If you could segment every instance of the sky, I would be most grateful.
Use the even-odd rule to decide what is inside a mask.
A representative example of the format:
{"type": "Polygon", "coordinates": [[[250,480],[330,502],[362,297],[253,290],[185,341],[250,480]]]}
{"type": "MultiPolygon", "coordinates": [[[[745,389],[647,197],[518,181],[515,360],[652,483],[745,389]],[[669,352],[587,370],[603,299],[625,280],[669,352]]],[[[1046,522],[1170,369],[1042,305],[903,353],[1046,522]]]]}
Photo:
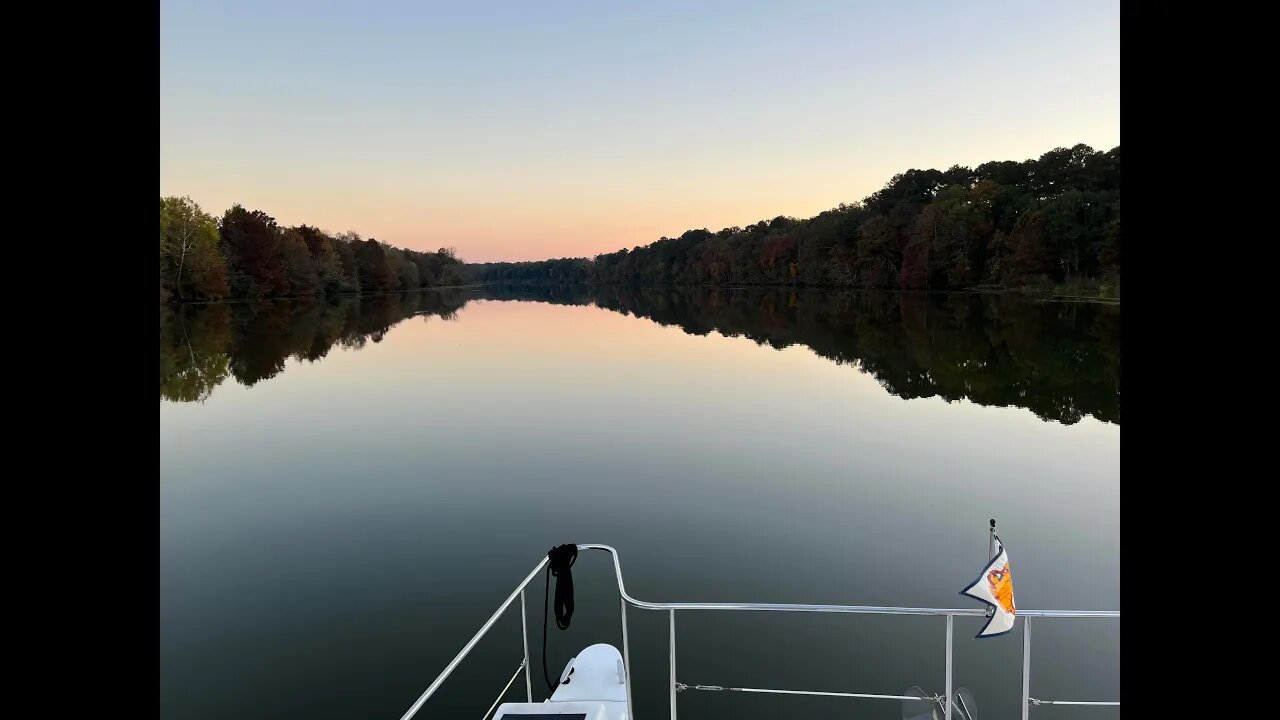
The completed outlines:
{"type": "Polygon", "coordinates": [[[735,2],[278,2],[162,0],[160,50],[160,194],[190,196],[215,217],[235,203],[265,211],[284,225],[309,224],[334,232],[351,230],[396,246],[420,250],[452,247],[470,263],[586,256],[642,245],[695,228],[719,229],[783,215],[803,217],[865,198],[902,170],[1025,159],[1080,142],[1105,150],[1120,144],[1119,0],[985,2],[981,5],[910,0],[735,2]]]}

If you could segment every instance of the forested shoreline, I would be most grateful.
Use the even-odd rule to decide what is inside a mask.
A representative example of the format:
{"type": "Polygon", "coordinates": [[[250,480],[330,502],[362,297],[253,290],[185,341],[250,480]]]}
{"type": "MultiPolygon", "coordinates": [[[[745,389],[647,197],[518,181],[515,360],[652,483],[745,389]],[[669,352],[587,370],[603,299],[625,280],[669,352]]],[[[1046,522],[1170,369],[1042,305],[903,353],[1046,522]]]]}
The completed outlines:
{"type": "Polygon", "coordinates": [[[333,235],[307,225],[283,228],[262,210],[249,211],[237,204],[216,220],[188,197],[161,197],[160,202],[160,302],[173,302],[245,298],[328,296],[413,291],[423,288],[457,284],[463,280],[462,265],[450,248],[428,253],[396,248],[350,231],[333,235]]]}
{"type": "Polygon", "coordinates": [[[268,214],[236,205],[215,220],[189,198],[160,198],[160,301],[180,301],[400,292],[466,283],[536,282],[650,285],[753,285],[918,290],[1016,289],[1118,298],[1121,267],[1120,147],[1104,152],[1080,144],[1048,151],[1035,160],[987,162],[973,169],[956,165],[945,171],[912,169],[898,175],[862,202],[841,205],[807,220],[781,216],[744,227],[693,230],[640,247],[584,258],[565,258],[524,262],[463,264],[450,248],[427,253],[393,247],[353,232],[331,234],[307,225],[283,228],[268,214]]]}
{"type": "Polygon", "coordinates": [[[662,285],[666,284],[763,285],[918,290],[997,289],[1049,290],[1118,298],[1120,271],[1120,147],[1104,152],[1080,144],[1043,153],[1037,160],[988,162],[973,168],[954,166],[946,171],[913,169],[899,174],[861,203],[845,204],[808,219],[781,217],[713,232],[701,228],[643,246],[587,258],[565,258],[530,262],[468,264],[466,275],[476,282],[582,282],[604,284],[662,285]]]}

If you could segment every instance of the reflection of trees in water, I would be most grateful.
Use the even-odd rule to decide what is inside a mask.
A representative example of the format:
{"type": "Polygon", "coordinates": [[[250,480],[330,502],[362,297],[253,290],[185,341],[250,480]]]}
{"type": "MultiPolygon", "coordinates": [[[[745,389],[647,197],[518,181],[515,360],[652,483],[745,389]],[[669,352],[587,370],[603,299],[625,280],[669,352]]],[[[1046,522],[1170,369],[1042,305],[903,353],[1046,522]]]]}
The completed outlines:
{"type": "Polygon", "coordinates": [[[1034,301],[1023,296],[962,294],[935,295],[767,288],[586,286],[582,285],[542,286],[525,285],[322,300],[282,300],[248,303],[173,306],[165,308],[161,324],[161,397],[176,401],[203,401],[229,374],[247,386],[280,373],[289,357],[313,362],[324,357],[334,345],[356,349],[381,340],[391,327],[414,314],[451,319],[469,298],[483,298],[571,304],[588,304],[678,327],[691,334],[742,336],[778,349],[800,344],[839,364],[851,364],[874,376],[887,391],[904,398],[940,396],[948,401],[966,399],[984,405],[1025,407],[1044,419],[1073,424],[1086,415],[1120,424],[1120,311],[1118,306],[1034,301]]]}
{"type": "MultiPolygon", "coordinates": [[[[589,292],[600,307],[680,327],[689,334],[704,335],[714,330],[728,336],[743,336],[778,349],[798,343],[839,364],[851,363],[874,376],[887,391],[904,398],[939,396],[949,401],[965,399],[984,405],[1025,407],[1043,419],[1073,424],[1086,415],[1118,425],[1120,421],[1120,307],[1080,303],[1039,302],[1020,295],[917,294],[766,288],[604,286],[589,292]]],[[[487,297],[532,299],[540,289],[526,286],[518,289],[486,288],[487,297]]]]}
{"type": "Polygon", "coordinates": [[[162,306],[160,329],[160,362],[161,396],[169,400],[185,402],[204,400],[229,374],[229,357],[226,350],[231,338],[230,313],[225,305],[208,306],[207,311],[189,312],[190,306],[162,306]]]}
{"type": "Polygon", "coordinates": [[[370,341],[379,343],[392,326],[415,314],[453,319],[466,298],[455,292],[428,292],[404,294],[330,298],[282,299],[250,302],[162,306],[160,333],[160,394],[163,399],[181,402],[204,401],[229,374],[246,387],[281,373],[288,358],[313,362],[322,359],[334,345],[357,350],[370,341]]]}

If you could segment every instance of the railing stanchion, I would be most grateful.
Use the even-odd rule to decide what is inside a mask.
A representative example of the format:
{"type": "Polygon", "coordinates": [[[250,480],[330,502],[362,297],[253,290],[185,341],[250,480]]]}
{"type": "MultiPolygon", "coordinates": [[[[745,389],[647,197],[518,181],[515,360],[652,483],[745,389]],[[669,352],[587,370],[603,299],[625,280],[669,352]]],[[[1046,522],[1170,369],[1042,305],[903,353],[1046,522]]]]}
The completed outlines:
{"type": "Polygon", "coordinates": [[[544,556],[534,568],[500,606],[481,627],[479,631],[466,643],[462,649],[402,716],[400,720],[410,720],[451,674],[454,670],[497,621],[501,615],[514,601],[516,597],[520,595],[529,582],[546,566],[549,558],[544,556]]]}
{"type": "Polygon", "coordinates": [[[676,650],[675,619],[674,609],[669,610],[670,648],[670,720],[677,720],[676,650]]]}
{"type": "MultiPolygon", "coordinates": [[[[631,597],[626,591],[617,551],[608,545],[578,544],[579,550],[601,550],[611,554],[620,600],[625,685],[628,716],[634,716],[627,610],[629,604],[644,610],[667,610],[669,614],[670,662],[670,703],[671,719],[676,720],[677,695],[682,690],[726,691],[937,702],[939,698],[935,695],[926,698],[906,696],[817,691],[727,687],[707,685],[683,685],[676,680],[675,611],[748,611],[930,616],[946,616],[946,697],[943,705],[947,720],[951,720],[954,701],[953,676],[954,616],[984,617],[984,610],[976,608],[954,609],[932,608],[794,604],[754,603],[696,603],[648,602],[631,597]]],[[[521,604],[522,628],[527,701],[532,702],[531,675],[528,646],[526,586],[548,565],[549,555],[542,559],[454,657],[400,719],[411,720],[519,596],[521,604]]],[[[1093,706],[1118,706],[1119,702],[1051,700],[1032,699],[1030,695],[1030,618],[1105,618],[1119,620],[1120,611],[1097,611],[1021,610],[1018,614],[1024,621],[1023,657],[1022,720],[1029,720],[1029,705],[1051,704],[1093,706]]],[[[504,695],[519,673],[518,669],[503,691],[504,695]]]]}
{"type": "Polygon", "coordinates": [[[624,666],[628,720],[634,719],[634,713],[632,697],[631,676],[631,666],[629,654],[629,642],[627,622],[627,604],[625,599],[620,597],[622,631],[623,639],[623,644],[624,666]]]}
{"type": "Polygon", "coordinates": [[[952,714],[953,661],[953,615],[948,614],[946,617],[946,653],[945,676],[945,720],[951,720],[952,714]]]}
{"type": "Polygon", "coordinates": [[[1022,709],[1021,714],[1022,720],[1028,720],[1029,716],[1030,697],[1029,693],[1030,665],[1030,618],[1023,617],[1024,630],[1023,655],[1022,709]]]}
{"type": "Polygon", "coordinates": [[[524,667],[525,673],[527,702],[532,703],[531,681],[530,674],[530,663],[528,643],[526,601],[524,588],[522,588],[520,593],[521,601],[522,637],[524,652],[524,667]]]}

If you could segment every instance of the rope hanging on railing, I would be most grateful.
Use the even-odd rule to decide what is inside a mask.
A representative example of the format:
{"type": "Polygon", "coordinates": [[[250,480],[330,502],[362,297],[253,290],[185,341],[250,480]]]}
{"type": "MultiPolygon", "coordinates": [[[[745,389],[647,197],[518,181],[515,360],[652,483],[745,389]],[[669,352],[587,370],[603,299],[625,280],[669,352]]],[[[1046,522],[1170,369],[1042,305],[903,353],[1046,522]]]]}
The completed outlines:
{"type": "Polygon", "coordinates": [[[576,561],[578,550],[575,544],[564,544],[553,548],[547,552],[549,560],[546,569],[546,581],[544,585],[544,619],[542,653],[542,661],[545,680],[549,691],[553,690],[557,685],[550,680],[546,660],[547,626],[547,605],[550,577],[557,577],[554,609],[557,627],[562,630],[569,627],[574,610],[573,587],[571,568],[576,561]]]}

